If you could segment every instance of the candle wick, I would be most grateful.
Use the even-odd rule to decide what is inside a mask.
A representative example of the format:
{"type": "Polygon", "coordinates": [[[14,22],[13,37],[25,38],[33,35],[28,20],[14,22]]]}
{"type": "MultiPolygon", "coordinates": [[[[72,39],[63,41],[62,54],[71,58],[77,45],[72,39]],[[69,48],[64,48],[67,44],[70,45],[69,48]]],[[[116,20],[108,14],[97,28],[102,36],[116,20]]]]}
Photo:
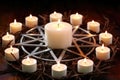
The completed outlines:
{"type": "Polygon", "coordinates": [[[107,31],[105,31],[105,38],[107,35],[107,31]]]}
{"type": "Polygon", "coordinates": [[[13,52],[13,48],[12,47],[11,52],[13,52]]]}
{"type": "Polygon", "coordinates": [[[6,36],[9,38],[9,35],[6,36]]]}
{"type": "Polygon", "coordinates": [[[103,50],[105,49],[101,48],[102,51],[105,51],[103,50]]]}
{"type": "Polygon", "coordinates": [[[59,29],[59,25],[60,25],[58,22],[58,27],[59,29]]]}

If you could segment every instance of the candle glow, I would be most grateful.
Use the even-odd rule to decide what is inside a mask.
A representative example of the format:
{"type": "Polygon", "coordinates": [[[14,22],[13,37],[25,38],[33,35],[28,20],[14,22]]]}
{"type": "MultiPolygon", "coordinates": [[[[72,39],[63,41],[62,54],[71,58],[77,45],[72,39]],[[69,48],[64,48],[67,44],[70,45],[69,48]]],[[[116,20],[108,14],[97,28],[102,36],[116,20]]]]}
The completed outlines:
{"type": "Polygon", "coordinates": [[[54,11],[54,14],[56,14],[56,11],[54,11]]]}
{"type": "Polygon", "coordinates": [[[14,19],[14,24],[16,24],[16,19],[14,19]]]}
{"type": "Polygon", "coordinates": [[[30,14],[30,18],[32,18],[32,14],[30,14]]]}
{"type": "Polygon", "coordinates": [[[9,37],[9,32],[6,33],[7,37],[9,37]]]}

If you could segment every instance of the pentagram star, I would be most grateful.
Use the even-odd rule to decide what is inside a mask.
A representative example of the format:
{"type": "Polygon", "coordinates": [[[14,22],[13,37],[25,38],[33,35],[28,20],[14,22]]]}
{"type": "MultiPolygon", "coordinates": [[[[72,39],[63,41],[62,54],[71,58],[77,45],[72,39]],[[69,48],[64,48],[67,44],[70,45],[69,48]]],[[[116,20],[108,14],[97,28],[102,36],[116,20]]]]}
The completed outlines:
{"type": "Polygon", "coordinates": [[[80,56],[85,57],[91,53],[97,45],[98,46],[99,46],[96,42],[95,38],[93,38],[97,35],[92,34],[88,31],[82,28],[78,28],[78,30],[80,30],[85,33],[77,33],[76,34],[77,28],[76,31],[72,31],[74,32],[73,35],[73,41],[71,46],[65,49],[63,49],[59,52],[59,50],[57,53],[52,49],[47,46],[44,39],[45,39],[44,30],[43,26],[38,26],[29,30],[24,34],[22,34],[22,36],[20,40],[20,43],[17,43],[14,45],[21,46],[22,50],[26,53],[27,53],[27,56],[32,56],[39,59],[50,61],[68,61],[80,58],[82,57],[80,56]],[[84,52],[82,48],[89,48],[91,49],[87,52],[84,52]],[[72,59],[68,56],[73,54],[75,55],[78,56],[72,59]],[[51,55],[52,58],[47,57],[46,59],[47,54],[50,55],[51,55]],[[73,48],[76,50],[71,49],[73,48]],[[29,49],[26,48],[30,47],[29,48],[29,49]],[[59,55],[57,54],[59,53],[59,55]],[[46,56],[44,56],[45,54],[46,56]]]}

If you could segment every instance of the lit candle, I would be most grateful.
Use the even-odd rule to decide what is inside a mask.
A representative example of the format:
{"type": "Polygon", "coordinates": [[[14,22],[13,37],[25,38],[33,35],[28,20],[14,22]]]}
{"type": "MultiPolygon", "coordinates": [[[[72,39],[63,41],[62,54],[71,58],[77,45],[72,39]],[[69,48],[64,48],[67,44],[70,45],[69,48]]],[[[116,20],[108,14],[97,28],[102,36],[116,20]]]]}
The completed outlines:
{"type": "Polygon", "coordinates": [[[68,47],[71,46],[72,40],[72,25],[68,23],[64,22],[51,22],[45,25],[45,37],[46,43],[48,46],[48,47],[56,49],[63,49],[68,47]]]}
{"type": "Polygon", "coordinates": [[[13,34],[22,30],[22,23],[16,21],[16,20],[15,18],[14,22],[10,23],[10,33],[14,33],[13,34]]]}
{"type": "Polygon", "coordinates": [[[52,65],[52,77],[57,78],[58,79],[66,76],[67,74],[67,66],[64,64],[57,63],[57,64],[52,65]]]}
{"type": "Polygon", "coordinates": [[[25,25],[30,28],[36,27],[38,24],[38,18],[36,16],[32,16],[31,13],[29,17],[28,15],[25,19],[25,25]]]}
{"type": "Polygon", "coordinates": [[[100,31],[100,23],[93,20],[91,22],[90,20],[87,24],[87,29],[94,32],[99,33],[100,31]]]}
{"type": "Polygon", "coordinates": [[[101,43],[105,43],[103,44],[108,45],[112,44],[112,40],[113,38],[112,34],[111,34],[106,31],[104,32],[106,33],[100,33],[99,36],[99,42],[101,43]]]}
{"type": "Polygon", "coordinates": [[[4,53],[5,51],[5,56],[6,60],[11,61],[15,61],[19,59],[19,49],[11,46],[10,48],[5,49],[4,53]]]}
{"type": "Polygon", "coordinates": [[[54,13],[51,13],[49,17],[50,17],[50,22],[58,21],[58,20],[62,21],[62,16],[64,16],[60,13],[54,11],[54,13]]]}
{"type": "Polygon", "coordinates": [[[75,14],[70,15],[70,23],[74,26],[78,26],[82,24],[82,20],[83,16],[80,14],[77,13],[75,14]]]}
{"type": "Polygon", "coordinates": [[[27,58],[22,60],[22,71],[25,72],[31,73],[36,71],[37,69],[37,60],[36,59],[27,57],[27,58]]]}
{"type": "Polygon", "coordinates": [[[77,69],[79,73],[88,73],[93,71],[93,67],[94,63],[92,60],[84,58],[84,59],[79,60],[77,64],[77,69]]]}
{"type": "Polygon", "coordinates": [[[2,45],[3,47],[7,47],[7,46],[15,44],[15,36],[11,34],[10,35],[7,31],[7,34],[2,37],[2,45]]]}
{"type": "Polygon", "coordinates": [[[110,48],[106,47],[105,48],[103,44],[102,46],[100,46],[95,49],[96,53],[96,57],[100,60],[105,60],[110,59],[110,48]]]}

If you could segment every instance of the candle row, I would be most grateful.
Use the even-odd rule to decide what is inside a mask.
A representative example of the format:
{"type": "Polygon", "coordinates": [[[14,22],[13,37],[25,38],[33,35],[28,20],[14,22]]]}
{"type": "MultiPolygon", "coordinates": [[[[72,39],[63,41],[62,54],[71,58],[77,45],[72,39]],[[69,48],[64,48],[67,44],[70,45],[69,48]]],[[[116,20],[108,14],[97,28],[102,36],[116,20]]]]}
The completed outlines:
{"type": "MultiPolygon", "coordinates": [[[[28,15],[25,19],[25,25],[30,28],[36,27],[38,24],[38,18],[36,16],[32,16],[31,13],[29,17],[28,15]]],[[[9,24],[10,28],[10,33],[14,33],[13,34],[22,30],[22,23],[21,22],[17,22],[15,18],[14,22],[12,22],[9,24]]]]}

